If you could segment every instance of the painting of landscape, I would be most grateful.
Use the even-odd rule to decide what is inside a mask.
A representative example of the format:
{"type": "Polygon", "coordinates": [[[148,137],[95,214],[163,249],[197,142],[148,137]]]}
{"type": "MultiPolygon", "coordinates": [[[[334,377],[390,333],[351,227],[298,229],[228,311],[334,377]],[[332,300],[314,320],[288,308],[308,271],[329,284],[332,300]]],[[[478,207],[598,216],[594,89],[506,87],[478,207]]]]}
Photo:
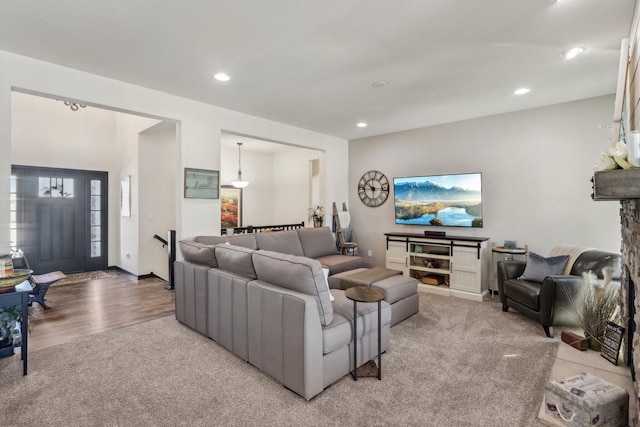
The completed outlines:
{"type": "Polygon", "coordinates": [[[481,173],[472,173],[470,174],[436,175],[432,176],[399,178],[394,178],[395,223],[400,224],[466,227],[475,227],[479,228],[483,227],[481,187],[481,173]]]}
{"type": "Polygon", "coordinates": [[[220,189],[221,213],[221,228],[225,229],[230,228],[241,227],[242,223],[241,219],[242,215],[241,205],[242,201],[242,190],[231,186],[222,185],[220,189]]]}

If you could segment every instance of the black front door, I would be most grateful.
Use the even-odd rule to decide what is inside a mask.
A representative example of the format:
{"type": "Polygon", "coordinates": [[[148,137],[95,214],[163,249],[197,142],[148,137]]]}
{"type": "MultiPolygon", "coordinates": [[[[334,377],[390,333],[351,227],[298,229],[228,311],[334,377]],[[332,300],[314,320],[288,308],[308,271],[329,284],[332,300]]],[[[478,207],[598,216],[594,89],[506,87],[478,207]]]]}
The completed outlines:
{"type": "Polygon", "coordinates": [[[16,199],[17,239],[16,246],[25,252],[32,268],[37,275],[57,270],[69,273],[107,267],[106,237],[106,181],[107,174],[103,172],[92,172],[76,170],[19,166],[13,166],[12,173],[16,178],[16,199]]]}

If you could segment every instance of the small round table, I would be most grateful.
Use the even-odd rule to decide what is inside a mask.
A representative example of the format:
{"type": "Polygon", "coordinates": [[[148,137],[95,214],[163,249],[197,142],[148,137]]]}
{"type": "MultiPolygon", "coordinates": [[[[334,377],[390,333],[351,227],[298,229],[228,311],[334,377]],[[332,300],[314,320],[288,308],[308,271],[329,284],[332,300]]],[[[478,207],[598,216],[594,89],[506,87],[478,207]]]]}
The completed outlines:
{"type": "Polygon", "coordinates": [[[381,302],[385,296],[384,292],[380,289],[363,286],[357,286],[346,289],[345,291],[345,295],[348,299],[353,300],[354,313],[353,314],[353,320],[354,360],[352,376],[356,382],[358,377],[357,370],[358,367],[357,362],[357,302],[370,303],[377,302],[378,326],[378,361],[377,378],[381,381],[381,302]]]}

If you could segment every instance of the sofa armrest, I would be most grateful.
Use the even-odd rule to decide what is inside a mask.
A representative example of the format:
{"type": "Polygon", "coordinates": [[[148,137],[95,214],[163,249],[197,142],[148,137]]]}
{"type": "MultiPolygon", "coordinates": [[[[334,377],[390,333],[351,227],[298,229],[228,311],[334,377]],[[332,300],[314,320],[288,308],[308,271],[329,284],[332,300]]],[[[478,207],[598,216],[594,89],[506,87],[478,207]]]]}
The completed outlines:
{"type": "Polygon", "coordinates": [[[511,279],[515,279],[523,274],[526,266],[526,262],[517,260],[510,260],[506,261],[497,261],[497,269],[498,289],[500,298],[503,305],[506,301],[506,296],[504,290],[504,281],[511,279]]]}
{"type": "Polygon", "coordinates": [[[323,356],[322,329],[316,300],[313,296],[272,285],[266,282],[257,280],[249,283],[247,294],[248,302],[249,362],[287,387],[308,400],[323,390],[323,356]]]}

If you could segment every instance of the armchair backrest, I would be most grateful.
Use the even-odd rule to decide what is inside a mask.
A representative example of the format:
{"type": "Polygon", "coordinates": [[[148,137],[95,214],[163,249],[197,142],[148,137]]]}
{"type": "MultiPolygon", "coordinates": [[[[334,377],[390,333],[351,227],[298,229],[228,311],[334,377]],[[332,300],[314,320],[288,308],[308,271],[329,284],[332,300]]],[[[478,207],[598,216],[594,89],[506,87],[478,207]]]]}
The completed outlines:
{"type": "Polygon", "coordinates": [[[572,267],[570,274],[580,276],[582,273],[591,271],[597,275],[598,279],[603,279],[603,267],[612,266],[614,270],[612,279],[616,281],[620,281],[621,269],[621,255],[598,250],[589,250],[584,252],[577,258],[572,267]]]}

